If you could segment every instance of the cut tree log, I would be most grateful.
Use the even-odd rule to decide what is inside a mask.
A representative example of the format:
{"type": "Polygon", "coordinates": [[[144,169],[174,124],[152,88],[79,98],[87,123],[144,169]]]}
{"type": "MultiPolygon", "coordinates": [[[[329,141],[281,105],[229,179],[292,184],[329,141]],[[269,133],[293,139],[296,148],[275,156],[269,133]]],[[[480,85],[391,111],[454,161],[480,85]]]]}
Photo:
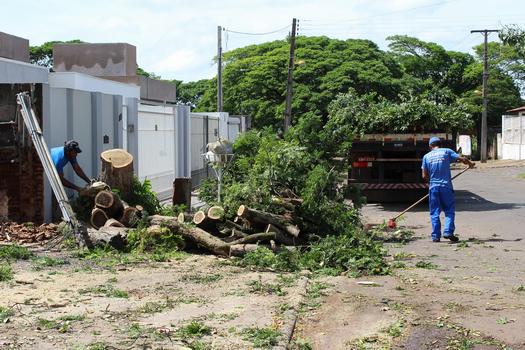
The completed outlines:
{"type": "Polygon", "coordinates": [[[109,245],[116,249],[121,250],[125,248],[125,239],[127,235],[128,229],[120,227],[102,227],[98,229],[87,228],[87,233],[90,239],[94,246],[99,246],[103,247],[109,245]]]}
{"type": "Polygon", "coordinates": [[[104,225],[104,227],[126,227],[122,223],[117,220],[113,218],[109,218],[104,225]]]}
{"type": "Polygon", "coordinates": [[[197,227],[184,227],[178,223],[177,218],[165,216],[155,215],[149,217],[150,224],[155,225],[163,225],[171,229],[172,232],[180,234],[184,238],[196,243],[200,246],[217,255],[224,256],[229,256],[229,244],[207,232],[197,227]]]}
{"type": "Polygon", "coordinates": [[[105,211],[108,216],[114,218],[119,219],[123,216],[124,207],[123,203],[117,195],[110,191],[105,191],[105,190],[98,193],[95,198],[95,206],[105,211]]]}
{"type": "Polygon", "coordinates": [[[182,204],[186,206],[186,210],[190,211],[191,205],[191,192],[192,186],[191,177],[180,177],[175,179],[173,183],[173,190],[172,205],[180,205],[182,204]]]}
{"type": "Polygon", "coordinates": [[[288,221],[282,216],[274,214],[268,213],[250,208],[242,204],[237,211],[237,215],[253,223],[260,224],[264,225],[271,224],[282,230],[287,233],[295,237],[298,237],[300,232],[299,228],[288,221]]]}
{"type": "Polygon", "coordinates": [[[217,221],[222,220],[223,220],[225,213],[224,208],[220,206],[213,206],[209,208],[207,212],[207,217],[211,220],[217,221]]]}
{"type": "Polygon", "coordinates": [[[231,245],[241,244],[254,243],[261,241],[268,241],[276,238],[276,233],[274,232],[264,232],[262,233],[258,233],[246,236],[246,237],[241,238],[234,241],[230,242],[231,245]]]}
{"type": "Polygon", "coordinates": [[[198,210],[193,216],[193,220],[192,218],[193,223],[199,227],[200,228],[206,230],[206,231],[215,233],[218,232],[218,229],[215,222],[214,221],[209,219],[205,212],[201,210],[198,210]]]}
{"type": "Polygon", "coordinates": [[[136,207],[126,206],[125,204],[124,208],[123,213],[119,220],[125,227],[131,227],[135,226],[139,219],[139,212],[136,207]]]}
{"type": "Polygon", "coordinates": [[[133,156],[129,153],[122,149],[110,149],[101,153],[100,157],[102,162],[100,179],[114,189],[118,189],[122,197],[126,198],[131,192],[133,177],[133,156]]]}
{"type": "Polygon", "coordinates": [[[191,223],[193,219],[193,215],[192,214],[184,213],[186,212],[181,212],[177,217],[177,221],[182,224],[183,223],[191,223]]]}
{"type": "Polygon", "coordinates": [[[282,231],[282,230],[271,224],[268,224],[265,230],[265,233],[274,233],[275,235],[275,240],[282,244],[289,246],[295,246],[296,244],[296,237],[292,236],[290,238],[290,235],[282,231]]]}
{"type": "Polygon", "coordinates": [[[90,222],[92,226],[96,229],[97,229],[103,226],[108,220],[109,219],[105,211],[99,208],[94,208],[91,213],[91,217],[90,222]]]}

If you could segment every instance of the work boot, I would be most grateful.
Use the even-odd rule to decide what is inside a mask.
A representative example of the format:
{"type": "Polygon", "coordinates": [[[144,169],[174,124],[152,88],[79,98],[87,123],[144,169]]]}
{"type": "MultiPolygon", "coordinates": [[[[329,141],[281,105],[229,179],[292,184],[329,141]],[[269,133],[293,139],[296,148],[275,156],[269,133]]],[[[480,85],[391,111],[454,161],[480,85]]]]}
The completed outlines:
{"type": "Polygon", "coordinates": [[[448,239],[452,242],[458,242],[459,240],[459,238],[458,237],[454,235],[449,235],[451,236],[444,236],[444,238],[448,239]]]}
{"type": "Polygon", "coordinates": [[[435,238],[437,239],[432,239],[432,242],[436,243],[440,242],[440,238],[435,238]]]}

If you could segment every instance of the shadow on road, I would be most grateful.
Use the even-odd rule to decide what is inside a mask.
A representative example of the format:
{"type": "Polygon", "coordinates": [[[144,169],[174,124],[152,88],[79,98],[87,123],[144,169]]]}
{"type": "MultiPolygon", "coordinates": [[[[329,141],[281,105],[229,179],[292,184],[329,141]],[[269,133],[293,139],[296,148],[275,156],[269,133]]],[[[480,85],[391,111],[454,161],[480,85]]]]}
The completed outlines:
{"type": "MultiPolygon", "coordinates": [[[[525,207],[525,203],[498,203],[490,201],[476,194],[466,190],[455,190],[456,204],[456,212],[478,212],[504,210],[510,210],[525,207]]],[[[375,206],[383,211],[400,212],[410,206],[410,203],[372,203],[371,206],[375,206]]],[[[413,212],[428,212],[428,201],[424,201],[414,208],[409,211],[413,212]]]]}
{"type": "Polygon", "coordinates": [[[489,201],[478,195],[466,190],[455,190],[456,200],[456,211],[469,212],[485,211],[508,210],[520,208],[525,207],[525,203],[497,203],[489,201]]]}

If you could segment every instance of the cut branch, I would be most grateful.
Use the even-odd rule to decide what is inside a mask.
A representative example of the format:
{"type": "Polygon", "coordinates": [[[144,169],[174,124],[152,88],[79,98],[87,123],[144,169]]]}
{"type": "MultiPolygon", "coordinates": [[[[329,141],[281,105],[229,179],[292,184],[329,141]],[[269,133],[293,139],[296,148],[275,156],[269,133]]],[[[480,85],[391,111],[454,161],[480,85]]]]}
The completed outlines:
{"type": "Polygon", "coordinates": [[[291,235],[295,237],[299,236],[300,231],[298,227],[292,224],[283,217],[279,215],[268,213],[261,211],[249,208],[245,205],[241,205],[238,210],[237,213],[238,216],[244,218],[250,222],[264,225],[271,224],[291,235]]]}

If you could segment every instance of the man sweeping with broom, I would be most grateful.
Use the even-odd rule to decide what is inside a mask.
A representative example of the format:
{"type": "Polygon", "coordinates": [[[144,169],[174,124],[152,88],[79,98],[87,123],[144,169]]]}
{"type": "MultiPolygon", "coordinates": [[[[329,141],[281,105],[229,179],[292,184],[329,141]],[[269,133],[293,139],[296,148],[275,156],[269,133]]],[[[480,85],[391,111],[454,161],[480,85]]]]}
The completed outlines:
{"type": "Polygon", "coordinates": [[[455,227],[454,223],[455,215],[455,200],[451,177],[450,164],[458,161],[467,165],[472,169],[475,164],[468,159],[447,148],[441,148],[441,140],[437,137],[433,137],[428,141],[431,151],[423,157],[422,166],[422,177],[429,182],[429,204],[432,229],[432,242],[440,242],[441,234],[441,229],[440,214],[443,209],[445,216],[445,227],[443,233],[443,237],[455,243],[459,240],[454,234],[455,227]]]}

